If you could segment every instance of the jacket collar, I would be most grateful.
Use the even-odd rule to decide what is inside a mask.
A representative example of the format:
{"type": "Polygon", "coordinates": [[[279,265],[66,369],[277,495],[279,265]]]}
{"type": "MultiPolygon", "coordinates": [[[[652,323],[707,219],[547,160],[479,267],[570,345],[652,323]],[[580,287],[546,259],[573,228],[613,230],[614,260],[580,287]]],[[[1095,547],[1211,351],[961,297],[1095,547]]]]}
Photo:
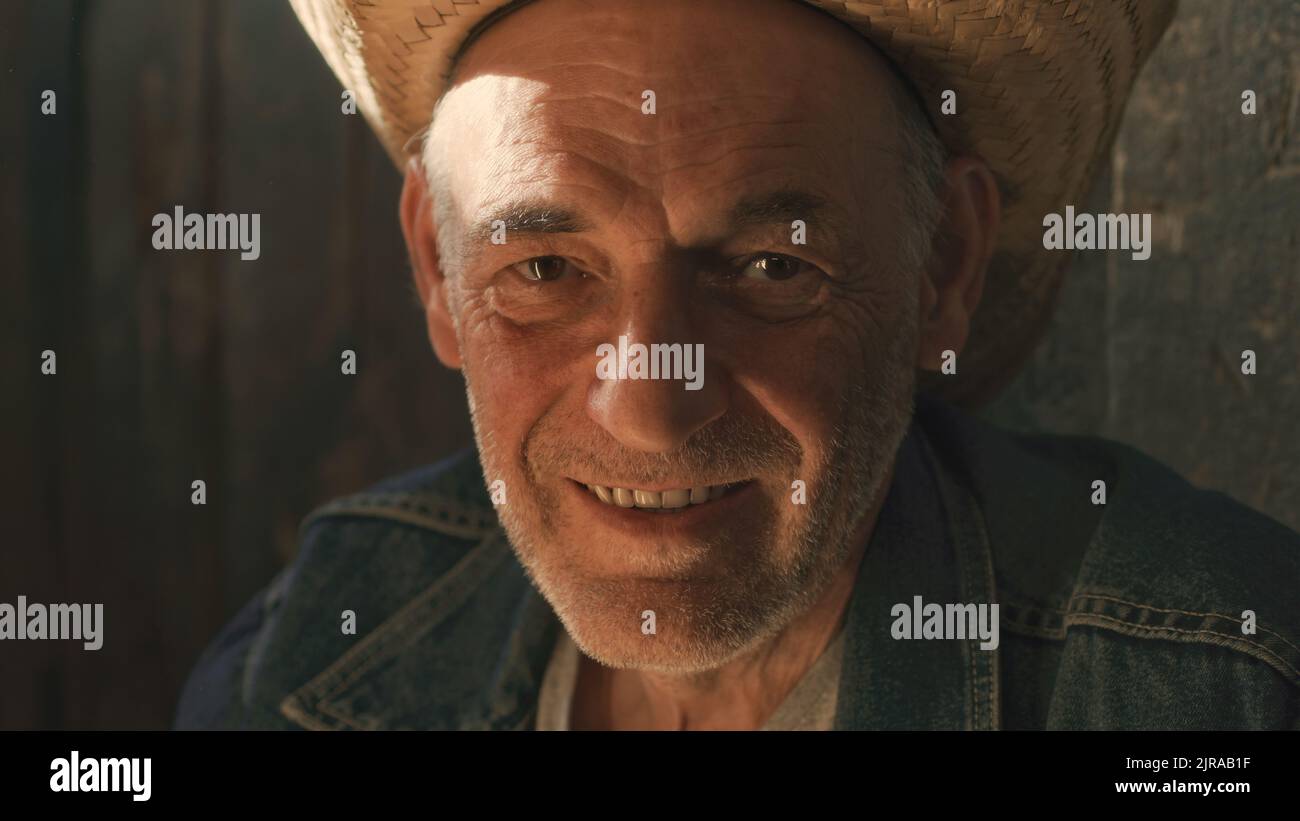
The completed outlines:
{"type": "MultiPolygon", "coordinates": [[[[543,673],[561,627],[551,608],[528,580],[499,526],[493,528],[454,566],[348,652],[281,702],[282,714],[310,729],[524,729],[532,727],[543,673]]],[[[846,619],[846,636],[835,726],[839,729],[991,729],[999,727],[998,650],[981,651],[977,641],[896,640],[891,637],[892,605],[921,596],[925,603],[994,603],[991,555],[982,516],[971,488],[943,465],[922,428],[923,407],[899,450],[893,481],[862,562],[846,619]]],[[[367,504],[365,515],[384,517],[384,510],[402,510],[401,521],[442,532],[438,522],[484,516],[481,508],[420,520],[410,509],[431,507],[427,500],[413,505],[406,491],[392,504],[367,504]]],[[[479,499],[461,491],[455,499],[479,499]]]]}
{"type": "Polygon", "coordinates": [[[846,639],[835,726],[839,729],[994,729],[999,726],[998,649],[980,650],[977,641],[893,639],[891,630],[895,603],[912,604],[917,595],[926,603],[993,603],[995,599],[991,555],[981,516],[970,489],[943,467],[918,419],[898,452],[894,478],[862,562],[846,620],[846,639]]]}
{"type": "Polygon", "coordinates": [[[448,571],[335,662],[282,701],[280,713],[307,729],[521,729],[529,726],[546,661],[558,635],[559,622],[544,599],[536,592],[515,560],[503,532],[496,528],[448,571]]]}

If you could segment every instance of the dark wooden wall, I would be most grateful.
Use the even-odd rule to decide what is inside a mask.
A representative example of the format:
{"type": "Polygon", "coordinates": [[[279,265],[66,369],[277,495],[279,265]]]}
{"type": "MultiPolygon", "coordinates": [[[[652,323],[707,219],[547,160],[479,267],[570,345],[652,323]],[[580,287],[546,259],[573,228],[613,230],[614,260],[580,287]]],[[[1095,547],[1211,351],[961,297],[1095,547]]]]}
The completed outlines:
{"type": "MultiPolygon", "coordinates": [[[[414,302],[395,212],[400,180],[360,118],[341,114],[338,86],[283,3],[266,0],[36,0],[0,4],[0,377],[0,441],[4,441],[0,547],[0,600],[103,602],[105,648],[88,653],[72,642],[6,642],[0,649],[0,728],[148,728],[168,725],[182,678],[218,627],[294,553],[297,522],[315,505],[402,469],[431,461],[471,441],[461,381],[432,358],[414,302]],[[246,263],[235,253],[168,253],[152,249],[150,218],[179,204],[188,211],[261,213],[262,257],[246,263]],[[58,376],[39,374],[40,351],[57,351],[58,376]],[[359,375],[340,374],[340,351],[357,351],[359,375]],[[57,115],[39,114],[40,92],[57,91],[57,115]],[[189,504],[194,479],[207,481],[208,505],[189,504]]],[[[1179,20],[1139,86],[1112,166],[1094,196],[1094,210],[1154,211],[1163,222],[1153,258],[1143,264],[1107,254],[1081,257],[1073,270],[1052,335],[1022,377],[988,411],[1011,426],[1104,434],[1148,450],[1200,484],[1222,489],[1295,527],[1300,525],[1300,450],[1294,427],[1300,407],[1296,220],[1300,165],[1296,14],[1290,0],[1185,0],[1179,20]],[[1235,364],[1247,346],[1259,353],[1259,375],[1241,378],[1235,364]],[[1258,92],[1260,114],[1244,119],[1237,108],[1242,87],[1258,92]]]]}
{"type": "Polygon", "coordinates": [[[0,727],[166,727],[183,677],[220,625],[293,554],[298,522],[312,507],[391,473],[436,459],[471,441],[462,381],[433,359],[412,293],[396,211],[400,179],[359,117],[342,114],[339,88],[284,3],[119,0],[85,3],[45,0],[0,5],[3,159],[0,193],[4,276],[3,425],[5,474],[0,597],[105,603],[105,648],[87,653],[71,642],[6,642],[0,649],[0,727]],[[260,212],[262,257],[242,262],[237,252],[174,253],[152,249],[150,219],[177,206],[196,212],[260,212]],[[48,347],[58,353],[58,376],[39,374],[39,353],[48,347]],[[40,92],[57,90],[58,115],[39,114],[40,92]],[[342,350],[356,350],[358,375],[341,374],[342,350]],[[207,481],[207,506],[192,506],[190,484],[207,481]]]}

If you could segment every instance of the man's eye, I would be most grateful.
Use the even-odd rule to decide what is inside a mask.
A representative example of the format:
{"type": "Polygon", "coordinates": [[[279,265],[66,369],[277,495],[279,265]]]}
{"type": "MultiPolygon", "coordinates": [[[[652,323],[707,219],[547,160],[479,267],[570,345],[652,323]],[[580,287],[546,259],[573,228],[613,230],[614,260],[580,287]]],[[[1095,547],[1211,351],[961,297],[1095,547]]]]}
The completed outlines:
{"type": "Polygon", "coordinates": [[[745,263],[740,273],[742,277],[771,281],[787,280],[801,273],[808,265],[801,260],[784,255],[770,253],[751,257],[745,263]]]}
{"type": "Polygon", "coordinates": [[[564,257],[549,256],[533,258],[511,266],[527,280],[541,282],[557,280],[566,274],[580,274],[581,272],[573,266],[564,257]]]}

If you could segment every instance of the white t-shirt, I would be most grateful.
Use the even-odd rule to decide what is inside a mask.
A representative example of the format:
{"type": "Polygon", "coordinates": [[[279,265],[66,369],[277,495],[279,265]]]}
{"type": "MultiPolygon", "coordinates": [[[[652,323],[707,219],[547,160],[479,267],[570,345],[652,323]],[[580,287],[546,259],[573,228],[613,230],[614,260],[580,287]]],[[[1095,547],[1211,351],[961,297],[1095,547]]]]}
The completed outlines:
{"type": "MultiPolygon", "coordinates": [[[[841,668],[844,634],[842,628],[761,729],[766,730],[828,730],[833,728],[841,668]]],[[[573,698],[581,657],[580,650],[562,627],[560,635],[545,672],[539,695],[538,713],[535,730],[568,730],[573,698]]]]}

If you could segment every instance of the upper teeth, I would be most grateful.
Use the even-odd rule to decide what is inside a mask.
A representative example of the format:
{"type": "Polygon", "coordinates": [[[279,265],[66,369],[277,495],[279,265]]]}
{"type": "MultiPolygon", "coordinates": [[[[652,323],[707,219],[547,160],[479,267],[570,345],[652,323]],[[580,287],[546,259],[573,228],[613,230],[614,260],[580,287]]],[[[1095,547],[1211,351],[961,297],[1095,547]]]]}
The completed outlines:
{"type": "Polygon", "coordinates": [[[728,485],[717,485],[657,491],[590,485],[585,486],[604,503],[626,508],[665,509],[681,508],[693,504],[700,504],[723,495],[726,491],[728,485]]]}

